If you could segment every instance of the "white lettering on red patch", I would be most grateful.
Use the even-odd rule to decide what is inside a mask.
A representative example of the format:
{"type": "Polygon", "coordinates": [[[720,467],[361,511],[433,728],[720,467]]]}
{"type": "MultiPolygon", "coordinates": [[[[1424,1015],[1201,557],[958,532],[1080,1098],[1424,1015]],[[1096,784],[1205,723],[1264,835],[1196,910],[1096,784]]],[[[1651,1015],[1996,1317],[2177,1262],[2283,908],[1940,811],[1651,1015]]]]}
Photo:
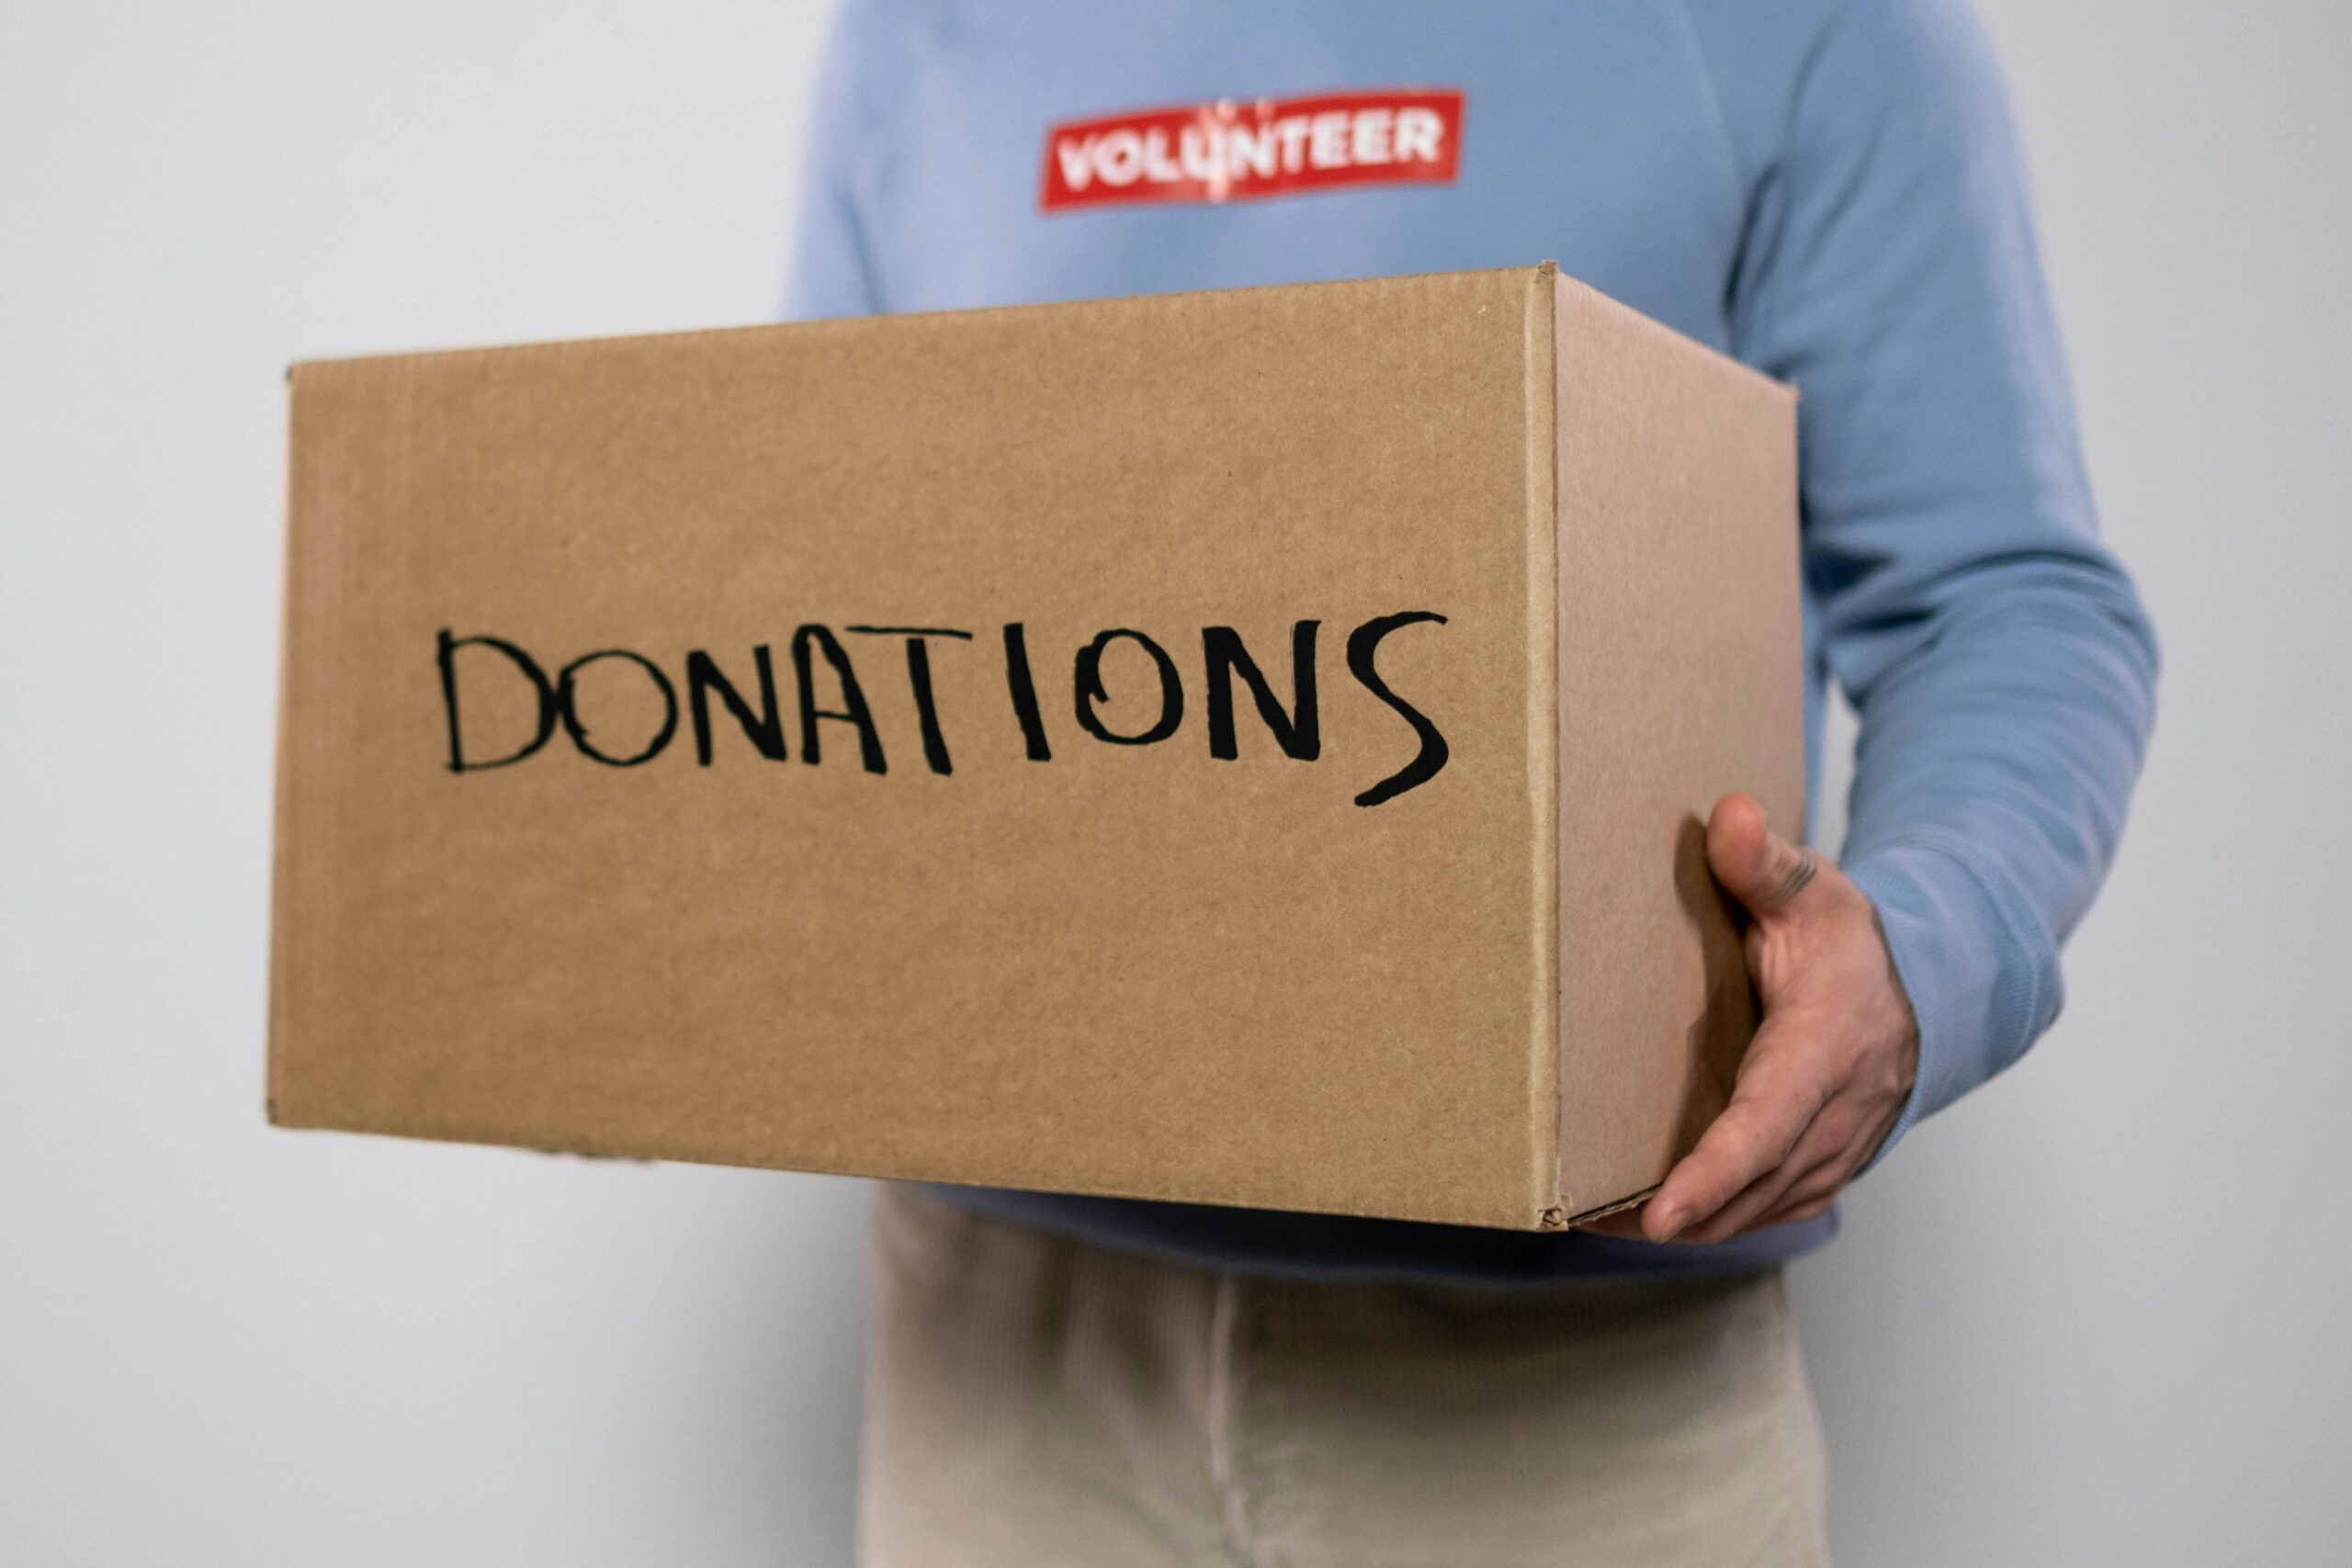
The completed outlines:
{"type": "Polygon", "coordinates": [[[1103,205],[1149,203],[1223,203],[1369,185],[1452,183],[1457,175],[1464,95],[1457,89],[1367,89],[1283,99],[1232,100],[1125,112],[1054,125],[1047,131],[1039,208],[1048,213],[1103,205]]]}

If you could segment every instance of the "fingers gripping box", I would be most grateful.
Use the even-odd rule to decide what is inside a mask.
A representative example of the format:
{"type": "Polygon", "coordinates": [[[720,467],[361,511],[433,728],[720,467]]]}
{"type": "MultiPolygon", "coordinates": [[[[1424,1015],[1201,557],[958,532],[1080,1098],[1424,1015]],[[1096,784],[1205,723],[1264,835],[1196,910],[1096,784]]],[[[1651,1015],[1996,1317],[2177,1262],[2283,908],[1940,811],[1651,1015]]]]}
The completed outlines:
{"type": "Polygon", "coordinates": [[[548,1148],[1530,1228],[1556,1226],[1646,1190],[1722,1103],[1755,1021],[1736,926],[1705,871],[1699,822],[1719,794],[1752,792],[1783,833],[1800,829],[1802,761],[1793,395],[1784,389],[1543,267],[309,364],[294,368],[268,1080],[276,1122],[548,1148]]]}

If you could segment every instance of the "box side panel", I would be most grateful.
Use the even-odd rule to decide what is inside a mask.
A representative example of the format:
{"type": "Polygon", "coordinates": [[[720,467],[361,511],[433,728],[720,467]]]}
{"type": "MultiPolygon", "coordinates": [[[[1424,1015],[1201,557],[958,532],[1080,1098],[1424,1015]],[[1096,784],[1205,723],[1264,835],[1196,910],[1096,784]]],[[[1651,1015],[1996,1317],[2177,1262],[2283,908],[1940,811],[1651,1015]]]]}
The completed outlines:
{"type": "Polygon", "coordinates": [[[1529,998],[1544,988],[1530,819],[1529,538],[1528,270],[316,365],[298,375],[271,1089],[280,1122],[599,1152],[1499,1224],[1530,1224],[1529,998]],[[1310,728],[1295,683],[1305,667],[1318,695],[1310,728]]]}
{"type": "Polygon", "coordinates": [[[1532,281],[1532,305],[1527,313],[1529,541],[1528,664],[1540,677],[1530,682],[1528,794],[1534,828],[1531,843],[1531,929],[1538,948],[1533,971],[1527,1109],[1534,1156],[1527,1225],[1548,1229],[1559,1224],[1558,1193],[1561,1073],[1560,878],[1559,874],[1560,709],[1556,677],[1559,658],[1558,458],[1558,273],[1556,264],[1545,262],[1532,281]]]}
{"type": "Polygon", "coordinates": [[[1778,830],[1802,831],[1804,777],[1793,393],[1570,281],[1559,283],[1559,640],[1562,1055],[1560,1203],[1570,1213],[1614,1203],[1656,1184],[1723,1105],[1756,1021],[1740,935],[1703,859],[1703,822],[1714,799],[1735,790],[1755,795],[1778,830]]]}

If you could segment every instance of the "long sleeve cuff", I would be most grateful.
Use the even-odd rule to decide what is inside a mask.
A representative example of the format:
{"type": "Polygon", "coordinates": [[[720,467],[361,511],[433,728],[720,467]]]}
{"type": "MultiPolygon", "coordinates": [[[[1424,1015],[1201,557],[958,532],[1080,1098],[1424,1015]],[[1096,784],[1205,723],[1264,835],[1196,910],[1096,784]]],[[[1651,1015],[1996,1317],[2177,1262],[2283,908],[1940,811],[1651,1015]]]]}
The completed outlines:
{"type": "Polygon", "coordinates": [[[1894,967],[1917,1016],[1919,1032],[1918,1079],[1898,1122],[1871,1162],[1873,1166],[1921,1119],[1944,1107],[2015,1061],[2057,1015],[2064,998],[2056,945],[2023,897],[1980,867],[1969,841],[1956,832],[1914,831],[1860,854],[1844,868],[1876,908],[1894,967]]]}

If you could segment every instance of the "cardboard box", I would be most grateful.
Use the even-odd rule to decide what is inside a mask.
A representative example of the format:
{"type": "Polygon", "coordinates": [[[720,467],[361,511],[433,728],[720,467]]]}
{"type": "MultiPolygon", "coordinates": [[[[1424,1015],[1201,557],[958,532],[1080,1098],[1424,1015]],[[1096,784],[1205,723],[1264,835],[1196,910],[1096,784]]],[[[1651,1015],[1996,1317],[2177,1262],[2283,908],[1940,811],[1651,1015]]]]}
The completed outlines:
{"type": "Polygon", "coordinates": [[[1800,829],[1803,766],[1792,394],[1575,283],[1544,267],[299,365],[295,369],[269,1077],[276,1122],[615,1154],[1531,1228],[1555,1227],[1648,1190],[1720,1105],[1754,1022],[1737,931],[1704,867],[1699,821],[1719,794],[1751,791],[1784,833],[1800,829]]]}

